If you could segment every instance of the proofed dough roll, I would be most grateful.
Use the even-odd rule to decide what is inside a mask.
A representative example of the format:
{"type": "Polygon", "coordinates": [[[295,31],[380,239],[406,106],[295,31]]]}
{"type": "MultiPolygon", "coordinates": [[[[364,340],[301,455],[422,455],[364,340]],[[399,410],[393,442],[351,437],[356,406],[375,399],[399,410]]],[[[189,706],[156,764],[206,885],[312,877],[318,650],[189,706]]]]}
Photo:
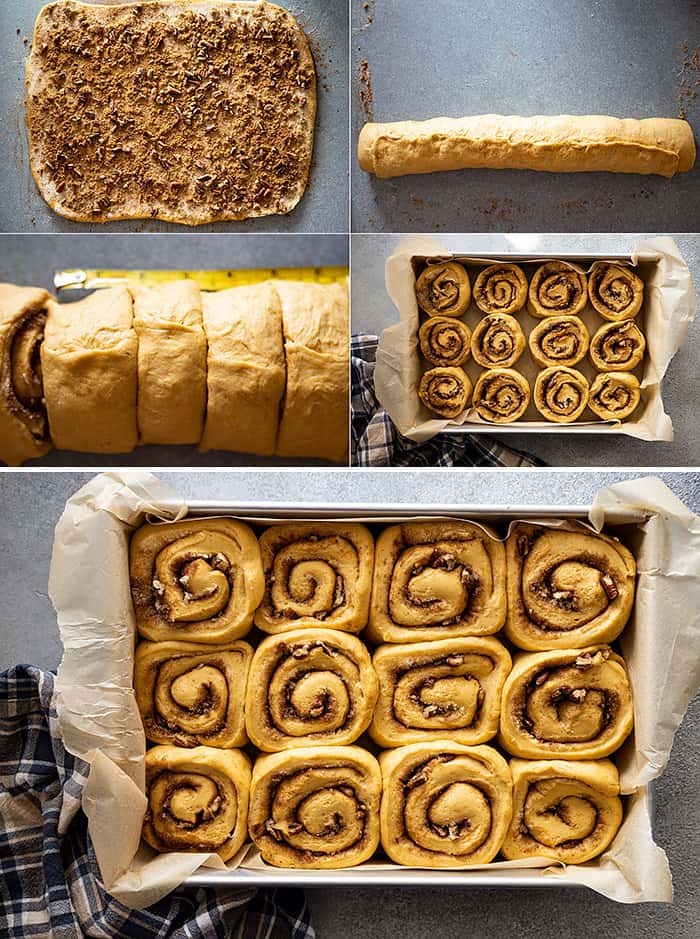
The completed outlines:
{"type": "Polygon", "coordinates": [[[523,653],[516,657],[503,689],[499,743],[512,755],[529,759],[560,757],[569,760],[596,759],[607,756],[620,747],[633,728],[633,710],[631,690],[625,662],[607,646],[592,646],[584,649],[523,653]]]}
{"type": "Polygon", "coordinates": [[[79,302],[63,304],[50,300],[41,355],[45,397],[51,436],[56,447],[82,452],[109,453],[131,452],[137,443],[137,338],[133,326],[133,304],[131,295],[125,286],[98,290],[79,302]]]}
{"type": "Polygon", "coordinates": [[[144,525],[132,535],[130,550],[131,589],[138,631],[152,641],[181,640],[220,644],[244,636],[251,628],[254,612],[262,600],[264,581],[258,541],[252,531],[246,524],[227,518],[191,518],[179,522],[144,525]]]}
{"type": "Polygon", "coordinates": [[[19,465],[28,459],[40,457],[51,449],[46,413],[40,353],[47,315],[46,308],[49,297],[47,292],[39,288],[17,287],[11,284],[0,284],[0,459],[11,466],[19,465]]]}
{"type": "Polygon", "coordinates": [[[586,761],[547,760],[529,761],[514,759],[509,764],[513,779],[513,818],[500,851],[509,860],[546,856],[570,864],[583,863],[599,855],[610,845],[623,819],[618,770],[610,760],[586,761]]]}
{"type": "Polygon", "coordinates": [[[184,280],[150,288],[135,284],[129,286],[134,304],[134,327],[138,342],[138,383],[137,416],[140,444],[196,444],[201,437],[206,399],[206,342],[203,331],[200,290],[194,281],[184,280]]]}
{"type": "Polygon", "coordinates": [[[379,682],[379,696],[370,730],[371,737],[382,747],[393,747],[448,737],[455,742],[472,745],[482,743],[495,736],[498,730],[502,687],[512,663],[508,651],[497,639],[489,637],[464,637],[420,643],[381,646],[374,652],[373,663],[379,682]]]}
{"type": "Polygon", "coordinates": [[[463,365],[469,357],[470,353],[471,330],[462,321],[453,317],[445,317],[435,316],[428,319],[422,324],[419,330],[419,339],[421,351],[431,365],[445,367],[457,367],[463,365]]]}
{"type": "Polygon", "coordinates": [[[608,262],[596,262],[589,276],[588,291],[591,304],[605,320],[616,321],[634,318],[641,308],[644,295],[644,283],[638,275],[628,267],[608,262]]]}
{"type": "Polygon", "coordinates": [[[503,545],[489,529],[466,521],[439,521],[410,522],[385,528],[377,540],[371,604],[367,634],[372,641],[393,643],[452,638],[457,636],[494,634],[503,626],[506,614],[505,553],[503,545]]]}
{"type": "Polygon", "coordinates": [[[220,292],[203,294],[202,300],[204,328],[207,342],[207,406],[204,430],[200,445],[201,450],[223,450],[270,455],[275,451],[286,374],[285,369],[280,298],[273,284],[267,282],[254,285],[235,287],[220,292]]]}
{"type": "Polygon", "coordinates": [[[557,423],[570,423],[575,421],[582,415],[588,402],[589,392],[588,381],[580,371],[563,366],[552,366],[541,371],[535,380],[534,401],[536,408],[545,419],[557,423]]]}
{"type": "Polygon", "coordinates": [[[512,817],[512,779],[507,763],[497,751],[488,746],[466,747],[447,738],[429,742],[412,744],[382,753],[380,757],[383,785],[381,812],[381,839],[384,850],[397,864],[434,868],[455,868],[487,863],[495,857],[501,846],[512,817]]]}
{"type": "Polygon", "coordinates": [[[510,368],[517,363],[526,347],[526,340],[520,323],[511,315],[495,313],[483,317],[477,324],[472,334],[471,349],[474,361],[486,369],[497,368],[510,368]]]}
{"type": "Polygon", "coordinates": [[[531,332],[528,340],[531,353],[537,364],[543,367],[560,366],[573,367],[585,357],[589,344],[589,334],[582,320],[577,316],[551,316],[543,319],[531,332]]]}
{"type": "Polygon", "coordinates": [[[249,668],[254,650],[241,640],[218,646],[209,646],[188,642],[144,642],[137,646],[134,668],[134,688],[147,739],[155,743],[189,747],[202,745],[227,748],[244,746],[247,742],[244,715],[244,698],[249,668]]]}
{"type": "Polygon", "coordinates": [[[642,333],[632,320],[605,323],[593,336],[590,347],[590,357],[593,364],[599,371],[609,371],[620,372],[631,371],[639,365],[643,359],[646,346],[646,341],[642,333]]]}
{"type": "Polygon", "coordinates": [[[263,532],[259,540],[265,583],[264,595],[255,615],[256,626],[268,633],[278,633],[302,627],[322,627],[356,633],[365,627],[367,619],[374,557],[374,540],[368,529],[359,523],[348,523],[301,521],[272,525],[263,532]]]}
{"type": "Polygon", "coordinates": [[[483,372],[477,380],[472,397],[472,406],[482,420],[493,423],[510,423],[522,417],[526,412],[531,396],[530,387],[524,376],[514,369],[506,368],[494,368],[483,372]]]}
{"type": "Polygon", "coordinates": [[[453,419],[459,416],[466,408],[472,395],[472,383],[466,372],[461,368],[436,367],[426,371],[422,376],[419,384],[418,395],[421,401],[429,410],[445,419],[453,419]]]}
{"type": "Polygon", "coordinates": [[[417,279],[415,289],[416,297],[419,307],[429,316],[461,316],[467,311],[471,300],[471,286],[469,276],[463,265],[455,261],[439,261],[429,263],[417,279]]]}
{"type": "Polygon", "coordinates": [[[339,462],[346,462],[349,438],[349,299],[347,283],[324,284],[303,282],[278,281],[274,283],[281,299],[287,379],[276,453],[282,457],[311,456],[339,462]]]}
{"type": "Polygon", "coordinates": [[[378,693],[377,679],[366,647],[357,637],[326,629],[303,629],[267,638],[258,645],[252,663],[246,697],[246,723],[251,742],[261,750],[273,752],[301,746],[343,745],[353,743],[367,728],[371,720],[378,693]]]}
{"type": "Polygon", "coordinates": [[[530,283],[528,295],[528,311],[533,317],[541,318],[564,315],[579,315],[584,309],[587,302],[587,279],[585,274],[567,262],[554,260],[543,263],[535,272],[530,283]]]}
{"type": "Polygon", "coordinates": [[[473,292],[475,302],[481,311],[487,314],[499,313],[504,314],[516,314],[525,306],[528,294],[528,284],[527,279],[523,271],[516,263],[499,262],[480,271],[475,282],[473,292]]]}
{"type": "Polygon", "coordinates": [[[570,531],[518,522],[511,526],[506,546],[508,593],[508,612],[505,629],[509,640],[521,648],[531,650],[583,647],[595,642],[611,642],[620,634],[628,619],[634,601],[636,566],[633,556],[620,542],[606,535],[585,531],[570,531]]]}
{"type": "Polygon", "coordinates": [[[523,117],[488,114],[459,118],[440,117],[421,122],[368,123],[361,130],[358,145],[358,157],[361,168],[383,178],[420,173],[476,168],[538,170],[552,172],[583,172],[602,171],[624,173],[655,174],[667,177],[692,169],[695,158],[695,143],[691,127],[686,121],[666,118],[626,119],[598,115],[578,116],[568,115],[523,117]]]}
{"type": "Polygon", "coordinates": [[[624,420],[631,416],[638,406],[641,398],[641,391],[638,379],[628,372],[605,372],[597,375],[591,386],[588,401],[588,406],[595,415],[603,420],[624,420]]]}
{"type": "Polygon", "coordinates": [[[382,785],[379,764],[370,753],[356,746],[300,748],[258,757],[253,770],[249,819],[249,834],[267,863],[280,867],[316,869],[338,869],[357,865],[370,858],[379,845],[379,809],[382,785]]]}
{"type": "Polygon", "coordinates": [[[146,752],[146,794],[148,802],[143,825],[143,837],[148,844],[159,852],[216,852],[224,862],[233,857],[245,842],[251,773],[249,758],[239,750],[225,750],[202,746],[189,750],[172,746],[156,746],[146,752]]]}

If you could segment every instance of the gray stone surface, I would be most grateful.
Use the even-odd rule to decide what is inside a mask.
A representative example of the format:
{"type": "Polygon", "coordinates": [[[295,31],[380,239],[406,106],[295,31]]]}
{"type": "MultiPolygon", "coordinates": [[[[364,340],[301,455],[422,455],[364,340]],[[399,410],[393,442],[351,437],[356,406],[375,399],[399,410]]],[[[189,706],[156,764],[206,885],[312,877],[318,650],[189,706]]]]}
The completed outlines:
{"type": "MultiPolygon", "coordinates": [[[[430,939],[435,936],[475,937],[532,936],[541,939],[602,935],[648,939],[697,935],[700,930],[700,872],[697,864],[700,848],[700,695],[691,706],[677,736],[669,766],[655,788],[656,817],[655,837],[668,853],[674,877],[675,897],[673,905],[621,906],[583,889],[471,889],[416,890],[402,889],[312,890],[309,899],[320,939],[341,939],[364,936],[380,939],[430,939]]],[[[357,472],[160,473],[185,498],[218,500],[407,503],[449,502],[460,505],[538,505],[545,499],[552,505],[587,504],[600,486],[642,474],[611,472],[416,472],[357,472]]],[[[88,473],[32,473],[0,472],[0,663],[0,669],[24,661],[55,669],[61,653],[54,616],[46,591],[53,528],[68,497],[92,476],[88,473]]],[[[700,477],[693,473],[663,473],[664,482],[695,512],[700,512],[700,477]]]]}
{"type": "MultiPolygon", "coordinates": [[[[697,433],[697,361],[700,348],[700,318],[696,317],[685,342],[670,364],[662,386],[664,405],[674,424],[674,442],[648,442],[621,435],[602,436],[585,435],[520,434],[492,435],[508,445],[531,452],[552,466],[698,466],[700,462],[700,440],[697,433]]],[[[398,234],[356,234],[351,236],[352,278],[352,331],[379,334],[387,327],[398,321],[398,314],[385,289],[385,261],[405,236],[398,234]]],[[[544,256],[550,253],[596,253],[629,254],[637,242],[656,235],[649,233],[493,234],[481,233],[436,234],[438,241],[451,251],[531,253],[544,256]]],[[[697,294],[700,294],[700,234],[672,234],[688,265],[697,294]]]]}

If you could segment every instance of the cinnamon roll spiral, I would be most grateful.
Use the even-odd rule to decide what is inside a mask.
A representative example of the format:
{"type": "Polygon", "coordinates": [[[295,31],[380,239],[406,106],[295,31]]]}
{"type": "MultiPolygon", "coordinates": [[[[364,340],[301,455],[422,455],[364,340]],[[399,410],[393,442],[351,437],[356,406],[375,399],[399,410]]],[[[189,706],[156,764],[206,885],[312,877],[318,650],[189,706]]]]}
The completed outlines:
{"type": "Polygon", "coordinates": [[[594,335],[590,347],[590,357],[593,364],[599,371],[614,371],[618,372],[631,371],[639,365],[643,359],[646,346],[645,338],[634,322],[630,320],[605,323],[594,335]]]}
{"type": "Polygon", "coordinates": [[[493,532],[472,523],[454,520],[406,523],[386,528],[378,538],[368,629],[368,635],[373,642],[423,641],[469,635],[488,635],[499,631],[505,619],[505,566],[504,547],[493,532]]]}
{"type": "Polygon", "coordinates": [[[584,358],[589,346],[589,334],[582,320],[576,316],[552,316],[544,319],[531,332],[528,340],[531,353],[535,361],[542,367],[557,366],[573,367],[584,358]]]}
{"type": "Polygon", "coordinates": [[[467,374],[460,368],[441,368],[428,369],[423,375],[420,382],[418,392],[421,401],[430,410],[442,417],[448,419],[453,419],[460,415],[468,405],[472,392],[472,384],[467,374]]]}
{"type": "Polygon", "coordinates": [[[379,680],[379,697],[369,733],[381,747],[393,747],[448,737],[454,741],[464,744],[480,744],[496,735],[498,728],[502,687],[511,665],[510,655],[499,641],[490,637],[448,639],[422,643],[379,647],[373,657],[373,664],[379,680]]]}
{"type": "Polygon", "coordinates": [[[633,556],[621,543],[606,535],[589,532],[554,529],[518,522],[512,526],[506,544],[508,599],[508,612],[505,629],[508,639],[521,648],[529,650],[582,647],[595,642],[611,642],[621,633],[631,612],[634,599],[636,566],[633,556]]]}
{"type": "Polygon", "coordinates": [[[469,358],[470,352],[471,331],[463,322],[455,318],[443,317],[431,317],[422,324],[419,330],[419,340],[422,353],[432,365],[442,367],[457,367],[461,365],[469,358]]]}
{"type": "Polygon", "coordinates": [[[526,343],[522,328],[517,320],[509,315],[496,313],[483,317],[474,329],[471,342],[471,351],[475,362],[486,368],[510,368],[519,360],[525,348],[526,343]]]}
{"type": "Polygon", "coordinates": [[[635,318],[641,308],[644,295],[644,281],[628,267],[608,262],[596,262],[589,276],[588,291],[590,301],[597,312],[606,320],[615,321],[635,318]]]}
{"type": "Polygon", "coordinates": [[[488,314],[496,313],[507,314],[514,314],[520,311],[526,304],[528,292],[528,284],[524,273],[518,265],[513,263],[500,262],[483,269],[476,278],[473,292],[475,301],[480,310],[488,314]]]}
{"type": "Polygon", "coordinates": [[[569,760],[590,760],[607,756],[620,747],[631,731],[633,724],[632,694],[624,661],[607,646],[592,646],[585,649],[527,653],[517,657],[503,689],[499,742],[513,756],[530,759],[559,757],[569,760]]]}
{"type": "Polygon", "coordinates": [[[368,529],[356,523],[312,522],[294,522],[274,525],[265,530],[259,539],[265,582],[264,596],[255,616],[255,624],[265,632],[275,634],[303,627],[322,627],[358,633],[366,624],[374,556],[374,540],[368,529]]]}
{"type": "Polygon", "coordinates": [[[180,639],[219,645],[245,635],[252,625],[253,614],[263,598],[264,582],[258,542],[250,528],[243,523],[226,518],[191,519],[178,522],[143,525],[131,538],[130,557],[131,585],[137,628],[144,637],[156,641],[180,639]]]}
{"type": "Polygon", "coordinates": [[[628,372],[605,372],[597,375],[591,386],[589,395],[588,406],[595,415],[603,420],[616,420],[621,421],[630,417],[639,405],[641,394],[640,384],[637,378],[628,372]]]}
{"type": "Polygon", "coordinates": [[[575,421],[581,416],[588,402],[589,392],[588,381],[582,373],[575,369],[562,366],[554,366],[543,370],[536,378],[534,392],[534,402],[537,409],[546,420],[557,423],[570,423],[575,421]]]}
{"type": "Polygon", "coordinates": [[[251,772],[249,759],[240,751],[199,747],[189,750],[171,746],[157,746],[145,752],[146,792],[148,803],[143,825],[143,839],[158,852],[216,852],[224,862],[233,857],[245,842],[251,772]]]}
{"type": "Polygon", "coordinates": [[[384,851],[398,864],[434,868],[455,868],[490,862],[499,851],[511,820],[512,810],[512,782],[507,763],[497,751],[487,746],[467,747],[447,739],[412,744],[382,753],[380,759],[383,781],[383,794],[381,810],[381,838],[384,851]]]}
{"type": "Polygon", "coordinates": [[[274,752],[292,747],[352,743],[366,730],[371,720],[378,692],[377,679],[366,646],[356,637],[328,629],[302,629],[267,638],[258,646],[253,659],[246,695],[246,724],[251,741],[260,749],[274,752]]]}
{"type": "Polygon", "coordinates": [[[528,382],[520,373],[513,369],[499,368],[483,372],[477,381],[472,398],[472,406],[481,419],[493,423],[510,423],[522,417],[528,408],[531,394],[528,382]]]}
{"type": "Polygon", "coordinates": [[[443,316],[460,317],[467,311],[471,301],[471,286],[468,273],[462,265],[455,261],[436,262],[427,266],[417,279],[415,291],[418,305],[429,316],[443,316]]]}
{"type": "Polygon", "coordinates": [[[575,315],[581,313],[587,302],[587,280],[585,274],[566,262],[553,260],[545,263],[536,270],[531,280],[528,295],[528,310],[532,316],[539,318],[555,315],[575,315]]]}
{"type": "Polygon", "coordinates": [[[300,748],[258,757],[253,770],[249,819],[250,836],[267,863],[280,867],[316,869],[337,869],[357,865],[369,859],[379,845],[379,808],[381,793],[381,773],[376,759],[366,751],[356,746],[300,748]]]}

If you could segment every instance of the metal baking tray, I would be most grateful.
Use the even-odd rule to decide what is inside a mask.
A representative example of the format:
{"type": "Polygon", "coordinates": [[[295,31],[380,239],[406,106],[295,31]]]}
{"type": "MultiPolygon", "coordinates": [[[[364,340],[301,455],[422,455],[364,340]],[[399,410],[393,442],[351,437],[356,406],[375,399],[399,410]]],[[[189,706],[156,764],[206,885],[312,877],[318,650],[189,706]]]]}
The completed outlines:
{"type": "MultiPolygon", "coordinates": [[[[391,870],[378,870],[361,866],[336,870],[305,870],[269,868],[252,870],[240,868],[221,871],[202,867],[186,879],[185,886],[215,886],[228,888],[257,886],[346,887],[570,887],[579,885],[542,875],[542,869],[487,868],[476,871],[434,870],[408,868],[397,865],[391,870]]],[[[516,504],[505,506],[395,504],[329,503],[237,503],[193,500],[187,503],[188,515],[200,517],[226,515],[266,525],[272,521],[292,519],[360,520],[370,524],[389,523],[421,517],[454,517],[483,522],[502,529],[513,519],[569,518],[587,521],[590,505],[548,506],[530,507],[516,504]]],[[[649,516],[644,511],[619,511],[608,515],[608,526],[639,524],[649,516]]],[[[653,808],[650,786],[646,789],[653,820],[653,808]]]]}

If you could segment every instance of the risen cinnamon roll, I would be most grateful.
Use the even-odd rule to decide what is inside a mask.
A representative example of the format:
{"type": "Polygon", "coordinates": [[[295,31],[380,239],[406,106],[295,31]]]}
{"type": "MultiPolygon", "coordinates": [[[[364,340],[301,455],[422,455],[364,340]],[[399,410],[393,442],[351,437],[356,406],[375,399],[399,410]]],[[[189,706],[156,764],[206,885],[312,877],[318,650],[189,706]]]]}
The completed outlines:
{"type": "Polygon", "coordinates": [[[481,419],[493,423],[510,423],[524,416],[530,401],[530,388],[528,382],[520,373],[513,369],[499,368],[483,372],[477,381],[472,398],[472,405],[481,419]]]}
{"type": "Polygon", "coordinates": [[[467,374],[460,368],[441,368],[428,369],[423,375],[420,382],[418,392],[420,399],[427,408],[442,417],[449,419],[455,418],[461,414],[468,405],[472,392],[472,384],[467,374]]]}
{"type": "Polygon", "coordinates": [[[379,845],[379,808],[381,793],[381,773],[376,759],[367,751],[355,746],[301,748],[258,757],[253,770],[249,819],[249,833],[266,862],[278,867],[336,869],[357,865],[370,858],[379,845]]]}
{"type": "Polygon", "coordinates": [[[505,629],[509,640],[521,648],[531,650],[581,647],[596,642],[611,642],[619,635],[628,620],[634,600],[636,565],[631,553],[618,541],[605,535],[589,532],[547,528],[517,521],[511,528],[506,545],[508,596],[508,612],[505,629]]]}
{"type": "Polygon", "coordinates": [[[634,318],[641,308],[644,294],[644,281],[629,268],[607,262],[596,262],[589,276],[588,291],[591,304],[604,319],[614,321],[634,318]]]}
{"type": "Polygon", "coordinates": [[[265,530],[259,540],[265,580],[264,595],[255,616],[255,624],[265,632],[275,634],[302,627],[322,627],[358,633],[366,624],[374,556],[374,541],[368,529],[358,523],[301,522],[274,525],[265,530]]]}
{"type": "Polygon", "coordinates": [[[259,644],[253,659],[246,695],[246,724],[251,741],[260,749],[272,752],[300,746],[353,743],[371,722],[378,691],[377,679],[366,646],[356,637],[328,629],[302,629],[267,638],[259,644]]]}
{"type": "Polygon", "coordinates": [[[587,301],[587,280],[585,274],[566,262],[556,260],[547,262],[539,267],[534,274],[530,283],[528,297],[528,310],[531,315],[540,318],[553,315],[577,315],[585,308],[587,301]]]}
{"type": "Polygon", "coordinates": [[[419,338],[421,350],[426,359],[434,366],[447,367],[456,367],[461,365],[469,358],[470,352],[471,331],[463,322],[455,318],[443,317],[431,317],[422,324],[419,331],[419,338]]]}
{"type": "Polygon", "coordinates": [[[474,299],[479,309],[488,314],[496,313],[509,314],[515,314],[523,308],[527,300],[528,290],[528,284],[524,273],[518,265],[512,263],[500,262],[482,270],[477,277],[474,287],[474,299]]]}
{"type": "Polygon", "coordinates": [[[465,744],[481,744],[496,735],[498,728],[502,687],[511,665],[510,655],[501,643],[490,637],[466,637],[402,645],[386,645],[378,648],[372,659],[379,681],[379,697],[370,729],[371,736],[381,747],[392,747],[448,737],[453,741],[465,744]]]}
{"type": "Polygon", "coordinates": [[[558,757],[570,760],[596,759],[607,756],[620,747],[631,731],[633,724],[633,711],[630,685],[624,661],[607,646],[592,646],[584,649],[522,654],[516,658],[503,690],[499,743],[512,755],[529,759],[558,757]]]}
{"type": "Polygon", "coordinates": [[[557,366],[555,365],[571,367],[575,365],[585,357],[589,344],[589,334],[582,320],[576,316],[552,316],[544,319],[531,332],[528,340],[531,353],[536,362],[542,367],[557,366]]]}
{"type": "Polygon", "coordinates": [[[471,523],[456,520],[413,522],[387,527],[377,539],[372,597],[367,634],[373,642],[422,641],[468,635],[488,635],[499,631],[505,619],[505,562],[503,545],[489,529],[471,523]]]}
{"type": "Polygon", "coordinates": [[[642,361],[646,345],[645,338],[634,322],[629,320],[604,324],[594,335],[590,347],[590,357],[593,364],[599,371],[631,371],[642,361]]]}
{"type": "Polygon", "coordinates": [[[480,365],[486,368],[510,368],[519,360],[525,348],[526,343],[522,328],[519,323],[513,316],[497,313],[486,316],[479,321],[472,335],[471,348],[473,359],[480,365]]]}
{"type": "Polygon", "coordinates": [[[130,557],[131,585],[137,628],[144,637],[155,641],[181,639],[219,645],[245,635],[252,625],[253,614],[263,598],[264,582],[258,542],[250,528],[243,523],[226,518],[192,519],[179,522],[144,525],[131,538],[130,557]]]}
{"type": "Polygon", "coordinates": [[[233,857],[245,842],[251,772],[249,759],[240,751],[199,747],[189,750],[171,746],[156,746],[146,752],[146,792],[148,803],[143,825],[143,837],[148,844],[159,852],[216,852],[224,862],[233,857]]]}
{"type": "Polygon", "coordinates": [[[617,420],[621,421],[631,416],[638,406],[640,401],[640,385],[638,379],[628,372],[605,372],[597,375],[591,386],[589,395],[588,406],[595,415],[604,420],[617,420]]]}
{"type": "Polygon", "coordinates": [[[497,751],[487,746],[467,747],[447,739],[425,742],[383,752],[380,756],[383,784],[381,812],[381,838],[384,851],[398,864],[434,868],[456,868],[490,862],[499,851],[511,820],[512,810],[512,782],[507,763],[497,751]]]}
{"type": "Polygon", "coordinates": [[[534,403],[541,415],[547,420],[558,423],[570,423],[575,421],[581,416],[588,402],[589,391],[588,382],[584,375],[576,369],[559,366],[543,369],[536,378],[534,392],[534,403]]]}
{"type": "Polygon", "coordinates": [[[471,301],[471,287],[468,273],[462,265],[454,261],[430,263],[418,277],[415,290],[418,304],[423,311],[430,316],[462,316],[467,310],[471,301]]]}

